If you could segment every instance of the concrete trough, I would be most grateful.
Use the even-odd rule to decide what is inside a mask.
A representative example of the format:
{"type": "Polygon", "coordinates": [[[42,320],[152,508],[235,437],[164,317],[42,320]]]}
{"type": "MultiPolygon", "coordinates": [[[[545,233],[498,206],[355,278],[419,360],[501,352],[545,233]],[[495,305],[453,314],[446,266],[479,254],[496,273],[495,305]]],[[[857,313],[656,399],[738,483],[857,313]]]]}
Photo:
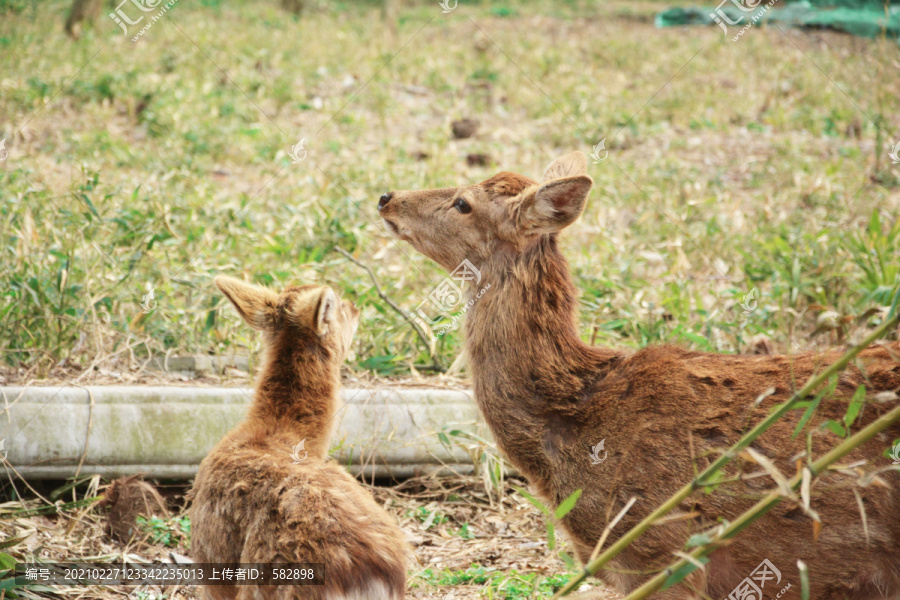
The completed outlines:
{"type": "MultiPolygon", "coordinates": [[[[0,426],[1,452],[8,452],[7,460],[23,478],[58,479],[74,476],[84,453],[80,475],[100,474],[108,478],[139,473],[156,478],[192,478],[211,447],[245,416],[253,394],[251,389],[235,388],[119,386],[0,387],[8,416],[0,426]]],[[[437,433],[458,429],[490,439],[469,392],[443,389],[343,389],[344,406],[338,414],[332,456],[356,475],[361,472],[367,476],[400,478],[447,469],[463,473],[473,471],[470,455],[457,444],[448,449],[440,440],[437,433]]]]}

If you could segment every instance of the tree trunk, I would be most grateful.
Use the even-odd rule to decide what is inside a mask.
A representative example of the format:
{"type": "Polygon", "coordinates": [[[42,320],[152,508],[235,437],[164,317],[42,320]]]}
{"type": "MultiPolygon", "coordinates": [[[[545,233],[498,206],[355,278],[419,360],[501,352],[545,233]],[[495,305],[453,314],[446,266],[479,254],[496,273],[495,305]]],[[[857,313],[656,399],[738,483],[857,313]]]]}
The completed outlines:
{"type": "Polygon", "coordinates": [[[102,5],[102,0],[73,0],[71,10],[65,25],[65,30],[69,36],[75,39],[80,37],[82,22],[93,24],[99,15],[102,5]]]}
{"type": "Polygon", "coordinates": [[[282,8],[298,16],[302,11],[304,4],[304,0],[282,0],[282,8]]]}

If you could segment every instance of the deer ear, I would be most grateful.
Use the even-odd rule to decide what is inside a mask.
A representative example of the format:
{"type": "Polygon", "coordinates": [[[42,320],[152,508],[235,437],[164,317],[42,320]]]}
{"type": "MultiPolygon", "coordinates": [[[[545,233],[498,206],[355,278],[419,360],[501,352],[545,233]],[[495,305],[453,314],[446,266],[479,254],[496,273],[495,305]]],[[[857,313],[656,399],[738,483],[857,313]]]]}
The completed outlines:
{"type": "Polygon", "coordinates": [[[335,324],[338,317],[338,312],[340,301],[332,289],[326,286],[322,291],[319,301],[316,320],[316,332],[320,337],[326,335],[335,324]]]}
{"type": "Polygon", "coordinates": [[[545,233],[554,233],[570,225],[579,217],[583,210],[593,182],[591,178],[585,175],[556,179],[543,184],[537,189],[526,212],[526,224],[532,232],[545,233]]]}
{"type": "Polygon", "coordinates": [[[248,325],[259,330],[269,329],[274,326],[277,312],[278,295],[266,288],[246,283],[228,276],[219,276],[214,279],[216,285],[231,302],[248,325]]]}
{"type": "Polygon", "coordinates": [[[553,161],[547,168],[544,175],[545,182],[555,179],[578,176],[587,174],[587,159],[583,152],[575,151],[562,156],[553,161]]]}

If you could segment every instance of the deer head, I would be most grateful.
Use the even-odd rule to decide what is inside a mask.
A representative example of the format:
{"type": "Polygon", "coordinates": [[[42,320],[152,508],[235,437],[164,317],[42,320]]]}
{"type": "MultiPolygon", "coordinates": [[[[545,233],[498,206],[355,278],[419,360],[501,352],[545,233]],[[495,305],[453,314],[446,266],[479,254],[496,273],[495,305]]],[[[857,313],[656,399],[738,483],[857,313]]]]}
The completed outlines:
{"type": "Polygon", "coordinates": [[[553,235],[573,222],[580,216],[593,183],[592,179],[586,174],[587,162],[583,152],[573,152],[559,158],[549,165],[541,183],[516,173],[502,172],[478,184],[456,188],[393,191],[382,195],[378,203],[378,211],[394,235],[410,243],[418,250],[451,272],[466,258],[479,267],[498,260],[516,263],[517,258],[542,236],[553,235]]]}
{"type": "Polygon", "coordinates": [[[271,342],[282,336],[289,339],[302,338],[315,340],[341,361],[347,357],[359,320],[359,311],[352,303],[340,300],[331,288],[324,286],[308,285],[288,287],[279,294],[265,288],[249,284],[227,276],[217,276],[214,282],[235,307],[240,315],[248,325],[265,333],[271,342]]]}

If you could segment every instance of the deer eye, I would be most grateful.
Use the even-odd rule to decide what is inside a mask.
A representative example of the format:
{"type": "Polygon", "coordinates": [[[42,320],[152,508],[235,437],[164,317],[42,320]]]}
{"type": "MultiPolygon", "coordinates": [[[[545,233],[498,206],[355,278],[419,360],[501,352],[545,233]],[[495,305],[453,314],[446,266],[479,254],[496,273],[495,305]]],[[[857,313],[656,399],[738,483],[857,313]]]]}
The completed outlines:
{"type": "Polygon", "coordinates": [[[464,199],[460,197],[454,202],[454,206],[460,213],[464,214],[468,214],[472,212],[472,208],[470,204],[464,199]]]}

